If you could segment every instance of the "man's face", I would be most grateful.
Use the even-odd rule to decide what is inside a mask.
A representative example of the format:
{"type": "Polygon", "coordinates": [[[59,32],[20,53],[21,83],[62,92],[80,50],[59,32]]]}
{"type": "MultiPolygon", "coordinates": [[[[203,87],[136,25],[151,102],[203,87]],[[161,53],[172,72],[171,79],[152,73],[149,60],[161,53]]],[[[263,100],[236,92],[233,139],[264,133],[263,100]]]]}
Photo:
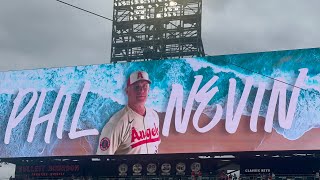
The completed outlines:
{"type": "Polygon", "coordinates": [[[127,87],[126,92],[128,96],[128,103],[131,104],[145,104],[146,101],[148,96],[149,88],[149,82],[144,80],[136,82],[131,85],[127,87]]]}

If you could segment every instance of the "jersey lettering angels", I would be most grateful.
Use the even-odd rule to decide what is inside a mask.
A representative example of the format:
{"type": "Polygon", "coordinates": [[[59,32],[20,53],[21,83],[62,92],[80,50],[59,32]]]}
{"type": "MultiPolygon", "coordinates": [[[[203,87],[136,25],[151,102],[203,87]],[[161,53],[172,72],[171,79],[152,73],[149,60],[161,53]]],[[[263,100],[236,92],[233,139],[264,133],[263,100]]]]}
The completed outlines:
{"type": "Polygon", "coordinates": [[[142,116],[133,111],[130,107],[126,106],[121,110],[111,117],[109,121],[105,126],[102,131],[99,140],[99,145],[97,151],[97,155],[130,154],[154,154],[158,153],[158,147],[161,141],[160,137],[159,124],[159,119],[157,113],[152,109],[146,107],[146,115],[142,116]]]}

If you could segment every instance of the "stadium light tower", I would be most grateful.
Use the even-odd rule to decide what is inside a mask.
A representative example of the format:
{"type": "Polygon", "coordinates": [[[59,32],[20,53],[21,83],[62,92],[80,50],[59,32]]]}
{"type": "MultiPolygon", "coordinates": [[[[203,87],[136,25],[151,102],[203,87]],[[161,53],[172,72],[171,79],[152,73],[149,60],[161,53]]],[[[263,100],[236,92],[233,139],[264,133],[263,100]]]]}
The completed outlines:
{"type": "Polygon", "coordinates": [[[201,26],[202,4],[202,0],[114,0],[112,39],[111,62],[145,60],[158,59],[177,58],[201,56],[205,55],[201,37],[201,26]]]}

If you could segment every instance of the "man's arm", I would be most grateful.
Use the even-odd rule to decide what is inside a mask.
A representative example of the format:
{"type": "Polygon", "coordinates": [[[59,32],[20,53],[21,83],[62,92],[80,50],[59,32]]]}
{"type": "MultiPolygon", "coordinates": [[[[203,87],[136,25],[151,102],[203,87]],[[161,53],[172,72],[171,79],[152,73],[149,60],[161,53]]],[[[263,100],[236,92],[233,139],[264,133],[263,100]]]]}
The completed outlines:
{"type": "Polygon", "coordinates": [[[159,136],[160,138],[159,145],[161,142],[161,138],[162,128],[160,128],[160,122],[158,113],[155,111],[154,110],[154,115],[156,119],[156,124],[158,128],[159,132],[159,136]]]}
{"type": "Polygon", "coordinates": [[[99,155],[114,155],[116,151],[119,146],[119,132],[116,127],[116,126],[112,121],[112,117],[109,122],[105,125],[100,135],[99,142],[96,154],[99,155]]]}

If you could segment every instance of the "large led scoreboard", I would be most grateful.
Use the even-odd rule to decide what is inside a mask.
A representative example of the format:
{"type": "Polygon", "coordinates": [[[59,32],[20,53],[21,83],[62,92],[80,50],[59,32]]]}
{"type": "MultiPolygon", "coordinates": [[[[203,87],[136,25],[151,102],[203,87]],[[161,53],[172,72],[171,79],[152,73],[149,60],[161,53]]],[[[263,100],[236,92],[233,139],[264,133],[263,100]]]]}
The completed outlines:
{"type": "MultiPolygon", "coordinates": [[[[0,72],[0,158],[29,157],[67,156],[80,156],[95,155],[99,148],[108,149],[107,141],[99,141],[99,137],[103,128],[113,115],[127,105],[127,95],[125,91],[129,75],[133,72],[140,71],[147,71],[151,82],[146,107],[154,109],[159,117],[159,126],[148,132],[154,134],[158,133],[161,139],[158,154],[216,152],[281,151],[294,150],[320,150],[320,144],[319,138],[320,110],[319,81],[320,49],[309,49],[217,56],[211,57],[124,63],[81,66],[16,71],[0,72]]],[[[150,138],[147,131],[133,130],[128,133],[135,133],[136,138],[148,144],[150,138]]]]}

